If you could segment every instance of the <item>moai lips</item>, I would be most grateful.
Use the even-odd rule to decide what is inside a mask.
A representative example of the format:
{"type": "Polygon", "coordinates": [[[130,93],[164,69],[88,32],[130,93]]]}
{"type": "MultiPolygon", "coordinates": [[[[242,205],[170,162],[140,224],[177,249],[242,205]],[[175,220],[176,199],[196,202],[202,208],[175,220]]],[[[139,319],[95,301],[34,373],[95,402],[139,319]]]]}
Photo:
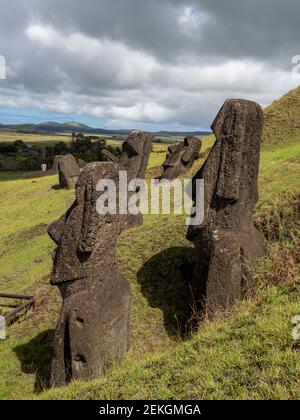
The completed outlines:
{"type": "Polygon", "coordinates": [[[98,199],[103,193],[97,191],[97,185],[100,179],[107,178],[113,180],[117,187],[119,178],[119,165],[114,163],[93,163],[86,166],[81,173],[76,188],[76,200],[64,216],[50,226],[48,232],[51,237],[58,247],[55,253],[51,280],[51,284],[58,286],[63,300],[62,307],[54,338],[51,377],[51,386],[62,386],[73,380],[87,380],[98,377],[103,374],[110,363],[121,360],[129,348],[130,322],[130,289],[127,280],[119,273],[116,258],[116,248],[117,238],[124,224],[120,215],[102,215],[97,212],[96,205],[98,199]]]}
{"type": "Polygon", "coordinates": [[[190,226],[187,237],[195,245],[197,256],[197,263],[194,274],[193,283],[193,291],[201,309],[205,309],[210,314],[220,309],[225,309],[243,296],[248,289],[252,287],[250,268],[264,253],[263,237],[254,226],[253,217],[254,208],[258,200],[258,190],[257,186],[260,154],[260,149],[263,126],[263,113],[261,107],[253,102],[242,100],[228,100],[224,104],[212,126],[213,131],[216,137],[216,142],[204,165],[194,178],[194,182],[198,179],[204,179],[204,222],[198,226],[190,226]]]}
{"type": "Polygon", "coordinates": [[[168,154],[166,159],[163,165],[164,171],[160,179],[165,179],[171,181],[183,175],[191,169],[195,161],[195,160],[199,159],[200,154],[201,140],[193,136],[185,137],[184,142],[179,144],[168,147],[168,154]]]}

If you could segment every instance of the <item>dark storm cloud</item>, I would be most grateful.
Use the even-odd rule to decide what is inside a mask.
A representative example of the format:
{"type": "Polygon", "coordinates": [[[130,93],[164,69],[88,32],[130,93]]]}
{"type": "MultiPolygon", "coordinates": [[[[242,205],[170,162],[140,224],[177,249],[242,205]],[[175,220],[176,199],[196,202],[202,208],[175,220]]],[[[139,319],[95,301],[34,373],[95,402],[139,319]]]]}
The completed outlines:
{"type": "MultiPolygon", "coordinates": [[[[91,0],[84,2],[77,0],[52,0],[44,1],[36,0],[32,3],[42,19],[46,17],[47,21],[59,26],[80,31],[94,37],[108,36],[112,39],[121,40],[135,48],[147,51],[163,60],[168,59],[174,59],[185,50],[194,55],[213,58],[217,56],[234,58],[245,57],[257,58],[265,60],[273,59],[286,68],[287,62],[279,61],[283,57],[289,57],[299,49],[300,39],[299,25],[300,5],[299,0],[196,0],[149,0],[145,1],[137,0],[91,0]],[[178,24],[178,18],[185,7],[193,8],[195,12],[195,21],[203,15],[208,17],[204,24],[203,30],[192,31],[192,37],[184,36],[184,32],[178,24]]],[[[184,24],[188,33],[193,24],[187,20],[184,24]]]]}
{"type": "Polygon", "coordinates": [[[0,0],[1,9],[0,22],[0,54],[5,56],[8,66],[8,79],[0,85],[0,105],[24,107],[34,106],[51,111],[83,113],[107,118],[113,124],[150,122],[187,124],[208,126],[218,108],[226,97],[242,96],[258,100],[264,105],[297,83],[290,76],[292,55],[300,54],[300,38],[298,27],[300,4],[299,0],[146,0],[89,0],[85,2],[77,0],[0,0]]]}

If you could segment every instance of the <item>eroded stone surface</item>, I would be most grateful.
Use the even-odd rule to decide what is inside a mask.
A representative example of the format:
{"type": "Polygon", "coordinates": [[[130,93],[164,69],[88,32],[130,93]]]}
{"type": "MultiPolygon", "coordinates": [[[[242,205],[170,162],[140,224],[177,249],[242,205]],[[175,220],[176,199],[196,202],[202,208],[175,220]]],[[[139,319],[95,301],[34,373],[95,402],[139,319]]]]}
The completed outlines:
{"type": "MultiPolygon", "coordinates": [[[[146,132],[134,131],[129,136],[122,146],[122,154],[120,159],[120,163],[125,169],[127,171],[128,183],[132,182],[136,179],[144,180],[149,160],[150,155],[152,151],[154,137],[152,135],[146,132]]],[[[129,208],[129,213],[126,219],[126,227],[132,227],[143,224],[143,216],[140,212],[136,215],[130,213],[130,205],[129,208]]],[[[134,192],[128,193],[128,200],[134,193],[139,191],[138,185],[134,192]]]]}
{"type": "MultiPolygon", "coordinates": [[[[122,145],[122,154],[119,160],[116,156],[106,149],[102,150],[101,155],[101,160],[107,162],[112,162],[120,164],[120,171],[124,171],[127,172],[127,185],[137,179],[144,180],[146,173],[149,160],[152,150],[154,137],[150,133],[139,131],[133,131],[122,145]]],[[[143,216],[140,212],[137,214],[131,214],[129,210],[125,222],[124,228],[132,227],[143,224],[143,216]]],[[[130,198],[139,191],[139,187],[133,188],[134,191],[128,192],[127,202],[129,203],[130,198]]]]}
{"type": "Polygon", "coordinates": [[[78,164],[75,158],[70,154],[64,156],[60,156],[57,161],[58,168],[59,172],[59,178],[60,186],[63,188],[70,189],[75,188],[80,173],[80,169],[78,164]]]}
{"type": "Polygon", "coordinates": [[[56,155],[54,158],[53,164],[51,170],[52,171],[56,173],[60,172],[59,171],[59,166],[58,164],[61,158],[63,158],[63,155],[56,155]]]}
{"type": "Polygon", "coordinates": [[[163,165],[164,171],[160,179],[172,180],[176,179],[190,170],[194,164],[195,160],[199,159],[199,155],[201,144],[201,140],[197,138],[192,136],[187,136],[182,143],[178,144],[168,147],[168,152],[169,152],[163,165]]]}
{"type": "Polygon", "coordinates": [[[258,198],[258,190],[257,186],[261,140],[263,125],[263,113],[261,107],[253,102],[242,100],[227,100],[221,109],[212,126],[213,131],[216,137],[216,142],[202,168],[196,175],[193,182],[200,178],[205,180],[205,212],[203,224],[196,226],[190,226],[187,238],[194,243],[197,255],[197,261],[193,281],[193,291],[200,308],[205,309],[211,314],[220,309],[225,309],[243,296],[247,290],[252,287],[252,281],[249,269],[264,252],[263,238],[254,226],[253,217],[254,208],[258,198]]]}
{"type": "Polygon", "coordinates": [[[121,360],[128,349],[130,330],[130,289],[127,280],[119,273],[116,258],[116,248],[117,238],[124,224],[122,220],[125,216],[113,215],[100,215],[96,210],[96,203],[102,193],[96,191],[96,187],[99,180],[105,178],[112,179],[118,187],[119,169],[119,164],[102,162],[87,165],[81,172],[76,188],[76,200],[64,216],[50,226],[48,230],[49,235],[58,246],[54,259],[51,284],[59,287],[63,301],[61,311],[54,337],[51,382],[51,386],[62,386],[73,380],[87,380],[97,377],[103,373],[110,362],[121,360]]]}
{"type": "Polygon", "coordinates": [[[101,161],[108,162],[113,162],[118,163],[119,161],[118,157],[116,156],[108,150],[107,149],[103,149],[100,154],[101,161]]]}

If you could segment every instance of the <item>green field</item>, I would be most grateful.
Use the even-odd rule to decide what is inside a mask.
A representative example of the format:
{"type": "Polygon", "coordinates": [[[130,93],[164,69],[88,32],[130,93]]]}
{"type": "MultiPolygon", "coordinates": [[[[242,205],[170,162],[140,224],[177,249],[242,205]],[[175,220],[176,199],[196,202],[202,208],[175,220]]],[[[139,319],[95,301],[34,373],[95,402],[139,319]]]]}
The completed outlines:
{"type": "MultiPolygon", "coordinates": [[[[60,306],[59,291],[49,285],[49,276],[52,264],[51,256],[55,246],[47,236],[47,225],[63,214],[74,199],[74,191],[52,189],[58,182],[57,176],[31,180],[20,180],[21,174],[0,174],[0,238],[1,242],[0,263],[0,291],[7,293],[35,294],[37,301],[37,308],[8,329],[9,340],[0,343],[0,399],[55,398],[110,399],[143,398],[147,399],[258,398],[300,398],[300,343],[294,342],[291,336],[291,318],[300,313],[299,240],[299,225],[295,215],[295,206],[299,200],[300,188],[300,143],[295,143],[291,146],[282,144],[277,148],[263,150],[261,157],[260,187],[260,200],[256,212],[257,223],[268,239],[266,257],[256,266],[257,292],[253,298],[237,304],[230,313],[221,315],[211,322],[204,322],[193,336],[189,335],[189,320],[185,301],[188,291],[179,269],[180,263],[192,257],[192,245],[185,240],[186,228],[183,216],[145,216],[144,226],[124,232],[119,239],[118,256],[120,269],[130,282],[133,296],[131,349],[121,366],[111,368],[105,377],[88,383],[73,383],[63,390],[46,390],[50,356],[50,346],[60,306]]],[[[166,146],[155,146],[149,162],[149,170],[161,165],[165,157],[166,146]]],[[[210,147],[215,140],[211,137],[204,140],[204,149],[210,147]]],[[[196,163],[190,176],[202,165],[203,159],[196,163]]]]}
{"type": "MultiPolygon", "coordinates": [[[[7,142],[11,143],[17,140],[21,140],[28,144],[35,144],[41,146],[53,145],[54,143],[63,142],[70,142],[72,138],[70,134],[49,134],[51,135],[43,134],[28,134],[9,132],[0,131],[0,142],[7,142]]],[[[160,141],[161,145],[172,144],[183,140],[183,137],[175,136],[170,136],[168,137],[160,137],[160,141]]],[[[120,144],[124,139],[118,139],[113,136],[109,135],[98,135],[99,137],[107,140],[107,144],[111,145],[120,146],[120,144]]],[[[84,134],[88,136],[90,134],[86,133],[84,134]]]]}
{"type": "MultiPolygon", "coordinates": [[[[28,144],[34,144],[42,146],[52,145],[59,142],[70,142],[72,138],[71,135],[65,134],[55,134],[51,135],[41,134],[32,134],[14,133],[10,132],[6,133],[4,132],[0,132],[0,142],[7,142],[11,143],[17,140],[21,140],[28,144]]],[[[113,139],[107,136],[98,136],[107,139],[107,144],[120,146],[121,140],[113,139]]]]}

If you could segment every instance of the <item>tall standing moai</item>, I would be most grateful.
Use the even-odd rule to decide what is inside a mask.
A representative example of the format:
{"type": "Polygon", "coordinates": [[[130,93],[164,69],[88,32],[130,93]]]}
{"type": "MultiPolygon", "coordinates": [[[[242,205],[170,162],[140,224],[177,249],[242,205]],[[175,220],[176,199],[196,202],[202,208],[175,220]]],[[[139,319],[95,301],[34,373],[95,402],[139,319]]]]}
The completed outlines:
{"type": "Polygon", "coordinates": [[[80,168],[75,158],[70,154],[64,156],[60,156],[57,161],[58,168],[59,174],[59,179],[60,185],[62,188],[71,189],[75,188],[78,178],[80,174],[80,168]]]}
{"type": "Polygon", "coordinates": [[[63,301],[61,312],[54,336],[51,381],[51,386],[62,386],[73,380],[88,380],[100,376],[111,362],[120,361],[128,350],[130,331],[130,290],[128,281],[118,271],[116,252],[117,237],[121,232],[124,217],[117,214],[100,215],[96,207],[97,201],[103,193],[97,191],[97,185],[100,180],[105,178],[114,181],[118,191],[120,169],[118,164],[102,162],[89,164],[82,170],[76,188],[76,200],[64,216],[50,226],[48,230],[49,235],[58,247],[54,257],[51,284],[59,287],[63,301]]]}
{"type": "Polygon", "coordinates": [[[199,308],[206,311],[209,315],[220,309],[225,309],[244,296],[252,285],[251,269],[257,258],[264,255],[264,245],[263,238],[254,225],[253,216],[254,208],[258,200],[258,177],[261,141],[263,126],[263,113],[261,107],[253,102],[242,100],[227,100],[221,109],[212,126],[213,131],[216,137],[216,142],[205,163],[193,180],[204,179],[204,221],[198,226],[190,226],[187,238],[195,244],[197,259],[193,281],[193,290],[195,299],[199,302],[199,308]]]}
{"type": "Polygon", "coordinates": [[[163,165],[164,172],[160,179],[165,179],[171,181],[183,175],[190,170],[193,166],[195,160],[199,159],[200,155],[200,149],[202,145],[201,140],[197,138],[192,136],[187,136],[182,143],[178,144],[168,147],[168,153],[165,161],[163,165]]]}

